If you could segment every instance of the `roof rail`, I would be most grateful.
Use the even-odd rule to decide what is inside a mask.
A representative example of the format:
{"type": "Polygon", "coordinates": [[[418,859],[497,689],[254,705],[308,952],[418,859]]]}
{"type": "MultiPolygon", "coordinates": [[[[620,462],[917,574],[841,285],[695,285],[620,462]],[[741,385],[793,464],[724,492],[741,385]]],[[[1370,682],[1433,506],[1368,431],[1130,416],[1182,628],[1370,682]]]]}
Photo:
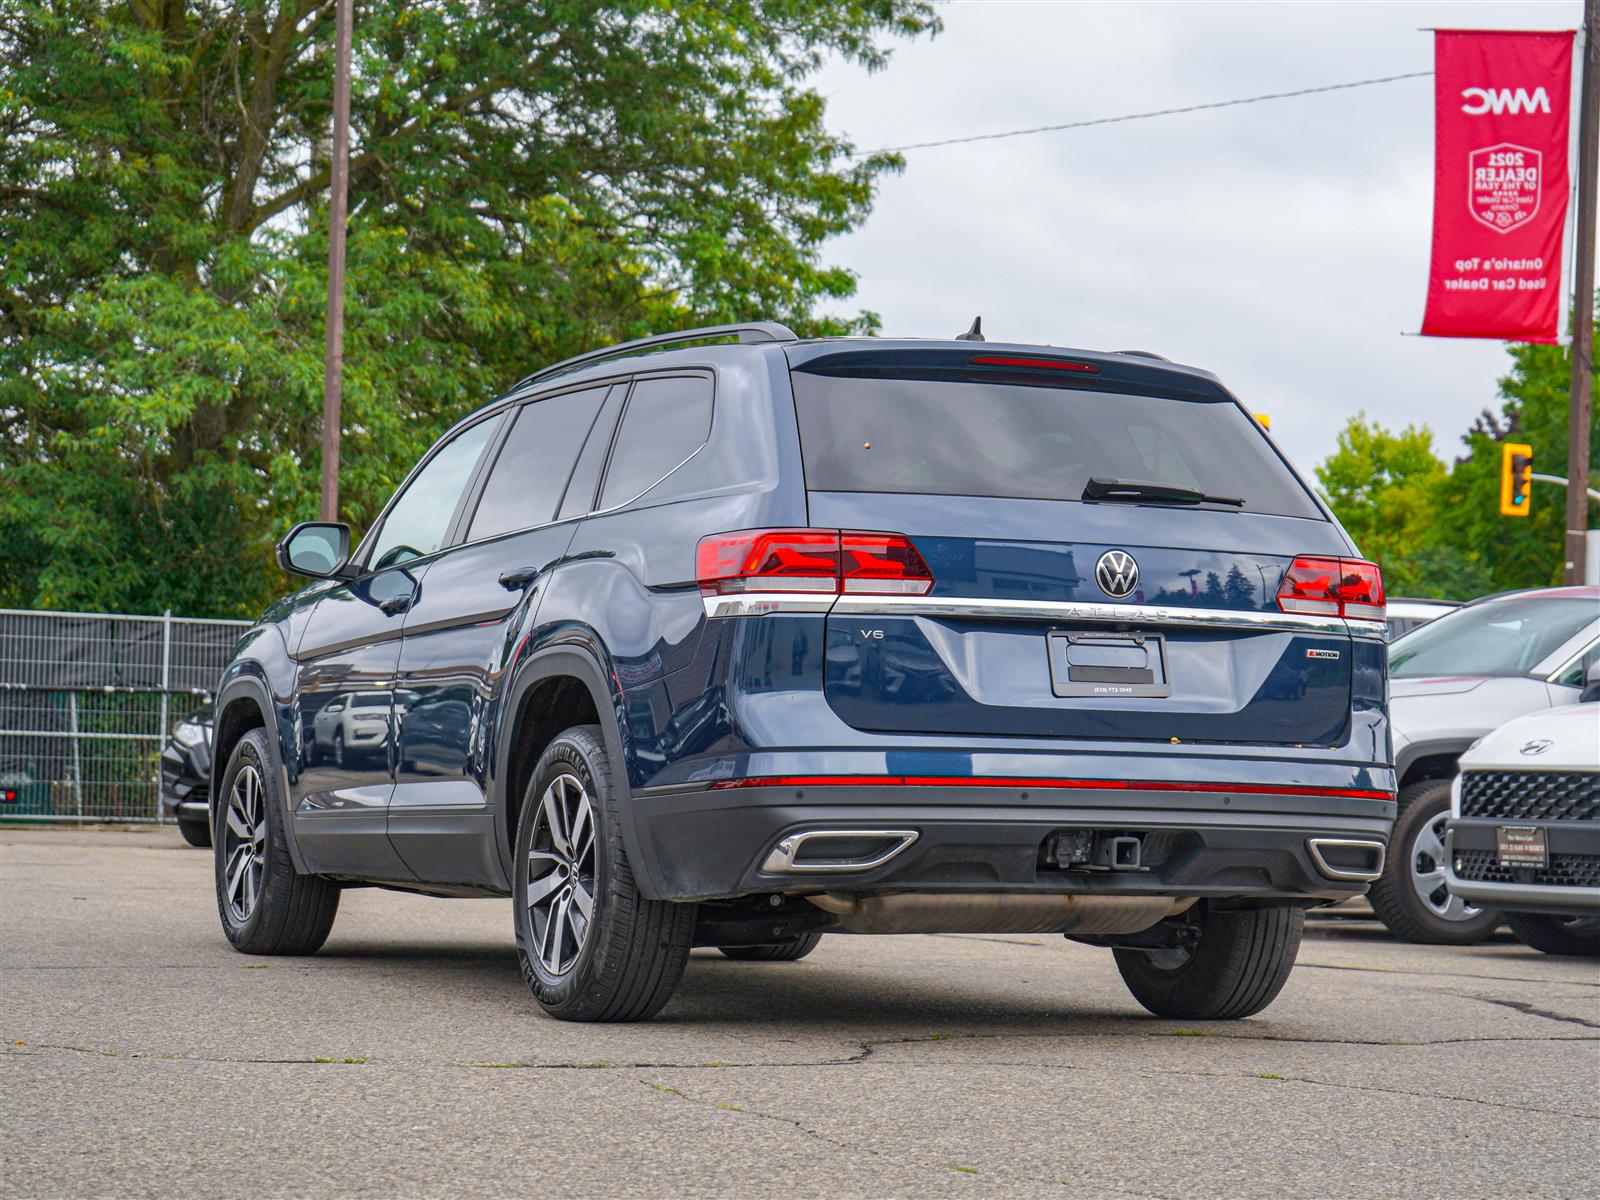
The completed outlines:
{"type": "Polygon", "coordinates": [[[791,342],[799,340],[797,335],[785,325],[775,322],[752,322],[704,327],[676,332],[652,335],[616,344],[559,361],[529,375],[518,381],[519,386],[605,360],[659,347],[726,336],[737,336],[739,343],[752,344],[791,342]]]}

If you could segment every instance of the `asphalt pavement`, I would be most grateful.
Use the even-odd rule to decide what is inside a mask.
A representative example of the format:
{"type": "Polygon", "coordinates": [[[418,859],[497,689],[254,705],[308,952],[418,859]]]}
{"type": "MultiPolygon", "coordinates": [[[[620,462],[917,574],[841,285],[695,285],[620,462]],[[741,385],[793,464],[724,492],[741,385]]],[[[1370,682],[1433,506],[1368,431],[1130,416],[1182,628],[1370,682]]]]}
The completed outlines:
{"type": "Polygon", "coordinates": [[[508,901],[431,899],[372,890],[347,891],[329,944],[310,959],[247,958],[232,951],[219,932],[208,854],[185,847],[174,831],[0,830],[0,1196],[627,1196],[1600,1197],[1600,963],[1548,958],[1504,939],[1465,949],[1400,945],[1368,922],[1324,921],[1308,936],[1286,991],[1262,1016],[1239,1022],[1183,1024],[1149,1017],[1125,992],[1108,953],[1047,937],[829,937],[802,963],[751,964],[696,950],[677,995],[658,1019],[640,1025],[564,1025],[540,1014],[517,973],[508,901]]]}

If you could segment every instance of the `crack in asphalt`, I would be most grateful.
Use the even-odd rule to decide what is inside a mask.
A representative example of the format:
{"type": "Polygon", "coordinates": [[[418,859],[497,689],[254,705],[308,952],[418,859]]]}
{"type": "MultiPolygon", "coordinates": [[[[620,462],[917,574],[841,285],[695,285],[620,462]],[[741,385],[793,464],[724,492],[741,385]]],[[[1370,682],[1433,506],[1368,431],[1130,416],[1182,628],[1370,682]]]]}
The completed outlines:
{"type": "Polygon", "coordinates": [[[1550,986],[1553,982],[1559,985],[1581,987],[1600,990],[1600,983],[1581,980],[1558,980],[1512,977],[1459,972],[1416,971],[1403,968],[1298,962],[1296,968],[1345,971],[1417,976],[1424,978],[1449,978],[1472,979],[1496,983],[1516,982],[1550,986]]]}
{"type": "MultiPolygon", "coordinates": [[[[865,1154],[903,1169],[962,1173],[997,1182],[1023,1183],[1073,1191],[1074,1185],[1066,1181],[1033,1176],[1020,1176],[983,1172],[958,1163],[909,1160],[864,1144],[839,1139],[822,1132],[798,1119],[689,1094],[678,1088],[641,1078],[640,1082],[658,1094],[672,1095],[686,1102],[739,1116],[753,1117],[789,1127],[807,1137],[839,1150],[865,1154]]],[[[862,1043],[862,1050],[849,1061],[863,1061],[873,1052],[870,1044],[862,1043]]],[[[1157,1200],[1171,1200],[1151,1193],[1143,1194],[1157,1200]]]]}
{"type": "Polygon", "coordinates": [[[139,1051],[121,1051],[68,1044],[16,1042],[5,1048],[14,1056],[21,1057],[45,1050],[63,1051],[118,1060],[136,1060],[247,1065],[325,1065],[333,1066],[364,1065],[372,1061],[369,1057],[300,1057],[278,1058],[250,1057],[227,1057],[139,1051]]]}
{"type": "Polygon", "coordinates": [[[1259,1074],[1224,1072],[1202,1072],[1171,1070],[1156,1070],[1155,1074],[1202,1078],[1235,1079],[1249,1081],[1300,1083],[1336,1089],[1382,1093],[1422,1099],[1441,1100],[1506,1109],[1522,1113],[1538,1113],[1600,1123],[1600,1114],[1579,1112],[1503,1102],[1445,1093],[1392,1088],[1366,1084],[1344,1083],[1304,1076],[1283,1076],[1265,1077],[1259,1074]]]}
{"type": "Polygon", "coordinates": [[[1563,1023],[1575,1024],[1581,1027],[1600,1030],[1600,1022],[1580,1017],[1570,1016],[1539,1008],[1521,1001],[1469,994],[1466,998],[1509,1009],[1528,1015],[1563,1023]]]}
{"type": "MultiPolygon", "coordinates": [[[[1600,1036],[1495,1036],[1409,1040],[1344,1039],[1255,1034],[1236,1034],[1184,1029],[1147,1033],[941,1033],[893,1038],[875,1038],[856,1041],[857,1050],[849,1055],[789,1061],[680,1061],[664,1060],[563,1062],[559,1061],[451,1062],[441,1064],[468,1070],[610,1070],[633,1071],[665,1070],[794,1069],[852,1066],[868,1062],[880,1048],[907,1045],[935,1045],[945,1041],[1050,1040],[1158,1040],[1176,1037],[1198,1037],[1217,1041],[1411,1048],[1483,1043],[1488,1044],[1600,1042],[1600,1036]]],[[[28,1043],[17,1041],[5,1048],[17,1056],[49,1049],[119,1059],[230,1064],[303,1065],[347,1065],[382,1064],[384,1060],[371,1058],[299,1057],[264,1058],[117,1050],[59,1043],[28,1043]]],[[[1519,1002],[1467,996],[1547,1019],[1600,1029],[1600,1024],[1532,1008],[1519,1002]]],[[[906,1062],[894,1064],[908,1066],[960,1065],[1008,1067],[1029,1065],[1010,1061],[967,1061],[958,1065],[952,1062],[906,1062]]],[[[1088,1070],[1071,1064],[1053,1064],[1051,1069],[1088,1070]]],[[[1172,1074],[1215,1075],[1219,1073],[1168,1071],[1172,1074]]]]}

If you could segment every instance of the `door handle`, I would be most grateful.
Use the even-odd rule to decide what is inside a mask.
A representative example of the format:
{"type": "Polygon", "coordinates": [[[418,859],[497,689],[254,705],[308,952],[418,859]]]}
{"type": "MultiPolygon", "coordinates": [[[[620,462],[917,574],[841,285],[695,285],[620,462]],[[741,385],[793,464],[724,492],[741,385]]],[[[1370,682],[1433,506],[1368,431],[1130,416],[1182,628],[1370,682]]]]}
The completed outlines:
{"type": "Polygon", "coordinates": [[[408,593],[387,598],[378,605],[380,611],[386,615],[391,616],[406,612],[412,604],[413,595],[408,593]]]}
{"type": "Polygon", "coordinates": [[[519,569],[502,573],[498,578],[500,585],[510,591],[524,589],[542,573],[538,567],[525,567],[519,569]]]}

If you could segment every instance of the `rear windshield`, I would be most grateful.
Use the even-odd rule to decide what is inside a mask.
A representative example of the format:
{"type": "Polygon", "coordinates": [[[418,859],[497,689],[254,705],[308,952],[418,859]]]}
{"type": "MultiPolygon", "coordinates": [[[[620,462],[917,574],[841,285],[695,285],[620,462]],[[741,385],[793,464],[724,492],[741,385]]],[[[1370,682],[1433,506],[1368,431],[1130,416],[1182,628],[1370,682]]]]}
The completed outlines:
{"type": "Polygon", "coordinates": [[[1168,398],[1017,384],[834,376],[797,372],[792,374],[808,489],[816,491],[911,493],[1077,501],[1091,476],[1191,487],[1207,494],[1243,499],[1247,511],[1320,519],[1321,514],[1305,490],[1270,447],[1251,418],[1231,402],[1168,398]]]}
{"type": "Polygon", "coordinates": [[[1523,676],[1600,616],[1600,608],[1592,598],[1523,596],[1487,602],[1456,610],[1398,638],[1389,649],[1390,674],[1394,677],[1451,676],[1523,676]]]}

